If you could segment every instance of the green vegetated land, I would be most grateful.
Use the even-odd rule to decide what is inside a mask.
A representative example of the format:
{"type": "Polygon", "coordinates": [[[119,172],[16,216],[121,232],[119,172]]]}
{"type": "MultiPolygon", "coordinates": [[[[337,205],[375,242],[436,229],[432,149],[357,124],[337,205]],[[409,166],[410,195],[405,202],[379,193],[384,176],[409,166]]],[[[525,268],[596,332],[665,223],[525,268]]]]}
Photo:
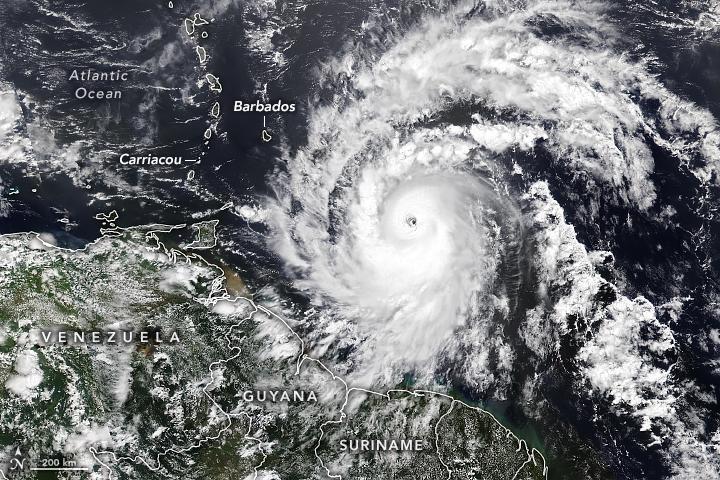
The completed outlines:
{"type": "MultiPolygon", "coordinates": [[[[484,412],[441,395],[400,393],[380,395],[351,391],[318,362],[307,358],[297,369],[302,343],[282,320],[258,310],[251,300],[231,297],[222,289],[224,271],[189,251],[173,250],[158,242],[149,227],[126,230],[100,240],[79,251],[68,251],[41,244],[34,235],[22,234],[0,237],[0,451],[5,451],[4,469],[18,446],[26,460],[25,470],[12,478],[36,478],[29,468],[50,457],[98,472],[112,468],[114,478],[251,478],[286,479],[327,478],[328,473],[354,479],[438,479],[442,478],[543,479],[545,461],[484,412]],[[57,342],[58,332],[148,332],[151,341],[110,342],[106,336],[99,342],[57,342]],[[350,451],[341,447],[347,440],[417,439],[423,446],[415,451],[350,451]]],[[[210,233],[196,228],[206,241],[210,233]]]]}

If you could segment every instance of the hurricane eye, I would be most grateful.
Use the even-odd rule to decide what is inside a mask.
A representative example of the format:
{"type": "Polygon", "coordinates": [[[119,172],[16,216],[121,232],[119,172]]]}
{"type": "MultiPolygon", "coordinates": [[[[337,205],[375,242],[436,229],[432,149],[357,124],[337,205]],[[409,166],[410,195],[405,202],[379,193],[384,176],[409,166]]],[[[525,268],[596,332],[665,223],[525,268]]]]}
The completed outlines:
{"type": "Polygon", "coordinates": [[[417,219],[418,218],[413,215],[407,215],[409,216],[405,217],[405,222],[407,226],[414,230],[417,226],[417,219]]]}

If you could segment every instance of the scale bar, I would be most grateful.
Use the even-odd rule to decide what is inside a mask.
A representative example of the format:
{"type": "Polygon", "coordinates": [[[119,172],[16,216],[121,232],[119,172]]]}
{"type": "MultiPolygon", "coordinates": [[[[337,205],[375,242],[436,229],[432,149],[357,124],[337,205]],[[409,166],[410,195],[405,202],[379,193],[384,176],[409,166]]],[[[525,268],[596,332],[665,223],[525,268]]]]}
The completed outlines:
{"type": "Polygon", "coordinates": [[[30,470],[37,471],[90,471],[90,467],[31,467],[30,470]]]}

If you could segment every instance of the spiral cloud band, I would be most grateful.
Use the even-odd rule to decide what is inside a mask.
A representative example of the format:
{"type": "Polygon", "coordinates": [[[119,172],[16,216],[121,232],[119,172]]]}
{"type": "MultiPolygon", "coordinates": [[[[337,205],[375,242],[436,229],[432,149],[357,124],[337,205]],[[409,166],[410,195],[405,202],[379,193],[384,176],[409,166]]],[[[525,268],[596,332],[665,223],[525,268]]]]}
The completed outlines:
{"type": "Polygon", "coordinates": [[[597,43],[608,35],[592,7],[577,11],[570,3],[538,3],[519,11],[463,20],[461,13],[429,19],[407,34],[372,64],[362,63],[367,52],[355,50],[327,67],[326,77],[341,84],[335,103],[313,112],[309,145],[289,160],[288,189],[278,181],[280,201],[275,210],[275,221],[290,234],[277,240],[276,247],[297,275],[297,285],[317,295],[316,299],[341,309],[341,318],[351,321],[359,338],[374,338],[372,344],[388,355],[392,351],[412,362],[436,355],[450,335],[481,307],[479,299],[494,289],[501,247],[517,232],[506,232],[492,215],[508,218],[516,215],[512,200],[502,193],[507,178],[523,168],[498,161],[507,152],[528,151],[541,141],[561,167],[591,173],[593,181],[609,186],[617,199],[645,209],[651,206],[656,193],[648,176],[653,168],[648,136],[685,158],[696,152],[709,160],[695,170],[699,177],[708,178],[717,158],[718,137],[712,117],[669,93],[638,65],[630,64],[597,43]],[[549,41],[534,33],[533,24],[556,16],[572,27],[584,24],[583,37],[549,41]],[[662,99],[659,118],[648,118],[630,93],[646,101],[662,99]],[[445,112],[461,104],[455,122],[441,122],[445,112]],[[668,133],[684,132],[683,139],[668,143],[668,133]]]}
{"type": "MultiPolygon", "coordinates": [[[[311,111],[308,145],[287,155],[287,172],[276,177],[270,219],[274,227],[273,248],[285,263],[292,282],[314,304],[306,313],[313,349],[357,381],[367,385],[395,385],[410,372],[418,384],[432,385],[440,371],[482,393],[503,398],[512,381],[519,348],[542,360],[559,354],[560,337],[576,338],[580,380],[648,425],[686,434],[688,429],[677,419],[671,374],[658,358],[674,351],[672,332],[658,321],[646,299],[630,300],[598,274],[594,263],[604,252],[589,252],[578,240],[542,175],[559,170],[567,178],[583,178],[590,201],[577,206],[591,223],[600,207],[610,205],[647,216],[659,200],[653,178],[656,149],[670,156],[701,185],[715,183],[720,156],[718,126],[711,114],[669,91],[650,73],[646,60],[617,54],[622,42],[604,19],[601,4],[529,1],[520,8],[505,2],[457,5],[440,14],[430,14],[407,31],[387,34],[368,23],[367,39],[324,67],[321,80],[335,97],[311,111]],[[522,288],[530,288],[536,306],[524,313],[519,309],[522,288]],[[603,337],[575,325],[578,317],[592,316],[603,337]],[[660,340],[639,342],[636,337],[651,329],[660,340]],[[608,306],[598,305],[597,298],[609,291],[615,297],[608,306]],[[392,47],[381,49],[388,41],[373,41],[375,34],[393,37],[392,47]],[[625,361],[637,366],[632,373],[612,365],[625,361]],[[509,338],[517,331],[521,344],[509,338]]],[[[707,472],[708,457],[694,458],[687,437],[672,446],[679,472],[707,472]]]]}

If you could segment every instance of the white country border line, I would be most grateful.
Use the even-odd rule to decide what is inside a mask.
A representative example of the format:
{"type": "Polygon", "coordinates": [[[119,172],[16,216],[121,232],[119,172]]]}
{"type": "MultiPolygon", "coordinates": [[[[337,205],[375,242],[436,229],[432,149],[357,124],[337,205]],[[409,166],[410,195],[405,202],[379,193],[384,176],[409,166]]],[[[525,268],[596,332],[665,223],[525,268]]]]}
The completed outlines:
{"type": "MultiPolygon", "coordinates": [[[[490,416],[496,424],[506,430],[506,436],[515,438],[519,443],[516,451],[520,451],[524,445],[529,457],[516,473],[512,480],[516,478],[524,466],[531,461],[536,465],[535,453],[542,459],[544,477],[547,478],[548,468],[544,456],[535,448],[529,449],[526,441],[516,436],[491,413],[481,408],[473,406],[445,394],[427,390],[413,390],[391,389],[383,393],[359,387],[349,387],[346,381],[331,370],[321,361],[306,354],[306,343],[284,318],[249,298],[240,296],[232,297],[228,294],[224,284],[226,280],[225,272],[217,265],[209,262],[198,254],[187,254],[174,248],[168,249],[160,240],[156,233],[168,233],[181,228],[187,228],[187,224],[168,225],[153,224],[142,227],[157,228],[146,231],[146,241],[156,241],[156,247],[146,246],[149,250],[162,250],[174,264],[182,257],[189,264],[194,259],[221,272],[214,280],[208,298],[197,298],[195,300],[208,306],[223,300],[234,302],[240,299],[248,302],[254,309],[252,313],[242,321],[231,326],[225,336],[232,351],[236,348],[229,343],[228,334],[236,327],[259,311],[278,319],[299,342],[301,347],[296,364],[295,375],[299,375],[302,364],[307,360],[314,362],[331,375],[334,380],[338,380],[344,385],[346,392],[339,419],[324,422],[319,428],[321,433],[314,451],[317,460],[330,478],[342,479],[341,475],[331,473],[317,453],[325,433],[324,426],[332,424],[342,424],[347,417],[346,409],[350,393],[358,391],[391,399],[390,394],[395,392],[418,396],[430,395],[442,397],[451,401],[451,409],[456,403],[490,416]]],[[[211,381],[203,388],[203,392],[218,410],[225,415],[229,422],[217,435],[205,437],[192,445],[178,450],[172,446],[156,456],[157,466],[153,467],[140,456],[130,457],[117,457],[113,451],[98,452],[94,447],[90,447],[89,451],[100,465],[108,469],[110,478],[112,478],[112,469],[95,455],[109,454],[116,461],[128,461],[145,464],[149,469],[156,471],[160,470],[159,458],[171,452],[182,453],[198,447],[209,441],[216,440],[231,427],[231,417],[243,415],[252,420],[247,413],[230,414],[224,411],[207,392],[207,386],[212,384],[214,377],[212,366],[221,363],[226,363],[239,356],[239,352],[230,358],[213,362],[209,368],[211,381]]],[[[83,251],[105,238],[120,236],[125,232],[139,229],[139,227],[116,227],[111,229],[105,229],[101,237],[79,249],[70,249],[56,246],[44,241],[37,232],[29,232],[46,247],[69,252],[83,251]]],[[[439,461],[448,469],[448,479],[452,471],[440,456],[438,441],[436,447],[439,461]]],[[[260,449],[264,459],[255,469],[254,479],[257,479],[258,468],[264,464],[268,456],[260,449]]],[[[257,442],[261,441],[249,435],[253,426],[251,420],[245,438],[257,442]]],[[[442,418],[447,415],[449,410],[438,421],[436,428],[442,418]]]]}
{"type": "Polygon", "coordinates": [[[189,226],[195,231],[197,238],[185,246],[186,249],[193,250],[208,250],[216,247],[218,243],[218,237],[217,233],[216,228],[219,223],[219,219],[213,219],[194,223],[189,226]],[[197,241],[199,240],[201,233],[201,229],[207,224],[211,225],[212,230],[213,234],[213,241],[212,245],[202,246],[198,247],[193,245],[196,243],[202,243],[197,241]]]}
{"type": "Polygon", "coordinates": [[[446,469],[448,474],[447,479],[449,480],[451,479],[453,470],[445,462],[440,453],[440,434],[438,429],[444,417],[448,415],[453,411],[455,404],[456,403],[452,402],[448,410],[444,414],[440,416],[434,428],[436,444],[436,450],[438,458],[440,462],[446,469]]]}
{"type": "MultiPolygon", "coordinates": [[[[541,452],[534,448],[530,448],[526,441],[520,438],[512,432],[509,428],[504,425],[490,412],[479,407],[473,406],[466,403],[449,395],[437,392],[424,390],[414,390],[413,392],[443,397],[452,401],[452,405],[459,404],[466,408],[480,412],[491,417],[495,423],[503,429],[506,433],[506,437],[513,437],[518,443],[518,447],[515,452],[519,451],[524,447],[528,454],[528,459],[513,476],[511,480],[514,480],[527,463],[532,460],[534,465],[537,465],[534,455],[537,454],[542,458],[543,468],[543,475],[547,478],[548,468],[545,459],[541,452]]],[[[396,391],[410,393],[410,391],[404,390],[389,390],[396,391]]]]}
{"type": "MultiPolygon", "coordinates": [[[[231,415],[224,411],[214,400],[207,390],[209,386],[213,385],[215,379],[214,372],[215,366],[231,361],[238,357],[241,353],[239,347],[231,347],[231,351],[237,351],[234,355],[226,359],[223,359],[212,362],[208,368],[210,380],[202,389],[203,393],[222,414],[226,417],[227,423],[216,435],[204,437],[197,442],[188,446],[179,449],[171,447],[162,452],[158,453],[156,457],[155,466],[150,465],[146,460],[139,456],[131,457],[117,457],[113,451],[97,451],[91,446],[90,451],[97,460],[97,455],[111,455],[115,461],[131,461],[135,463],[141,462],[153,471],[157,471],[161,468],[160,463],[160,458],[170,453],[183,453],[199,447],[208,441],[217,440],[232,426],[231,415]]],[[[230,327],[225,335],[226,341],[230,344],[228,337],[234,328],[241,324],[235,324],[230,327]]],[[[250,319],[256,310],[255,310],[244,320],[250,319]]]]}
{"type": "MultiPolygon", "coordinates": [[[[457,402],[464,407],[489,416],[495,423],[505,431],[507,437],[513,437],[518,443],[516,453],[524,448],[528,455],[528,459],[523,463],[510,480],[515,480],[524,467],[531,461],[536,466],[538,465],[535,455],[539,455],[542,460],[543,476],[547,479],[548,471],[547,463],[542,453],[535,448],[530,448],[526,441],[520,438],[504,425],[490,412],[479,407],[470,405],[449,395],[434,391],[422,390],[391,389],[383,393],[359,387],[349,387],[346,381],[341,377],[337,375],[321,361],[308,355],[306,351],[306,343],[284,318],[267,308],[249,299],[244,299],[251,303],[256,309],[279,320],[300,343],[301,350],[296,363],[296,370],[295,375],[299,375],[303,363],[308,360],[318,364],[323,369],[335,380],[339,380],[344,386],[346,390],[345,400],[341,409],[339,419],[324,422],[320,427],[321,434],[314,451],[316,458],[329,477],[341,479],[341,475],[332,474],[318,454],[318,450],[325,433],[324,426],[331,424],[342,424],[347,417],[346,409],[349,399],[350,392],[359,391],[384,397],[391,401],[390,394],[396,392],[416,396],[423,396],[427,395],[438,396],[451,401],[450,410],[440,417],[436,426],[436,433],[441,420],[450,412],[457,402]]],[[[451,477],[452,472],[440,454],[439,445],[436,437],[436,448],[439,461],[448,471],[448,478],[451,477]]]]}
{"type": "MultiPolygon", "coordinates": [[[[257,309],[255,309],[250,313],[241,322],[231,325],[224,336],[229,348],[231,352],[236,352],[231,357],[215,361],[210,364],[208,368],[210,380],[202,388],[203,393],[218,411],[225,416],[226,425],[214,435],[207,436],[190,445],[180,448],[176,446],[170,447],[157,454],[155,458],[154,466],[142,457],[138,455],[134,457],[119,457],[112,451],[98,451],[93,447],[89,448],[90,453],[101,463],[98,455],[108,455],[112,457],[114,462],[127,461],[134,463],[142,463],[150,470],[156,472],[162,468],[160,459],[170,453],[182,454],[199,447],[208,442],[216,440],[222,437],[226,431],[230,429],[232,425],[232,416],[237,416],[243,414],[229,414],[215,401],[207,389],[215,383],[215,370],[216,366],[227,363],[239,357],[241,353],[241,348],[232,345],[229,337],[233,330],[244,322],[252,318],[257,309]]],[[[252,420],[250,416],[245,414],[249,421],[248,431],[244,438],[252,439],[248,436],[252,430],[252,420]]],[[[111,472],[108,478],[112,478],[111,472]]]]}
{"type": "MultiPolygon", "coordinates": [[[[300,369],[305,360],[316,362],[336,380],[341,381],[346,388],[345,400],[341,408],[339,419],[324,422],[320,427],[320,436],[314,451],[317,460],[330,478],[342,479],[341,475],[332,473],[317,453],[325,434],[324,427],[331,424],[342,424],[347,417],[346,409],[351,391],[358,391],[374,395],[382,396],[391,401],[390,394],[394,392],[408,394],[412,396],[423,396],[427,395],[438,396],[451,401],[451,409],[456,403],[491,417],[494,422],[506,432],[506,437],[513,437],[518,443],[516,453],[524,447],[529,457],[518,470],[511,480],[515,480],[522,469],[531,461],[537,466],[535,454],[539,455],[542,460],[543,476],[547,479],[548,471],[546,459],[536,448],[529,448],[526,441],[518,437],[508,428],[498,421],[496,417],[488,411],[478,407],[472,406],[447,394],[426,390],[389,389],[384,393],[358,387],[349,387],[346,381],[337,375],[319,360],[309,356],[305,352],[305,342],[290,326],[285,319],[263,306],[252,302],[259,310],[280,320],[293,335],[297,338],[301,345],[301,350],[296,367],[296,375],[300,374],[300,369]]],[[[448,478],[450,478],[452,471],[441,457],[439,450],[439,444],[436,436],[436,447],[439,461],[448,471],[448,478]]],[[[436,425],[436,435],[438,434],[437,427],[443,417],[449,413],[448,410],[438,421],[436,425]]]]}
{"type": "MultiPolygon", "coordinates": [[[[208,368],[210,381],[201,389],[210,402],[226,417],[227,423],[215,436],[207,436],[188,446],[180,448],[172,446],[157,454],[155,460],[155,466],[150,465],[140,454],[133,457],[127,456],[118,456],[112,451],[97,451],[93,446],[88,449],[98,463],[108,470],[108,478],[112,480],[112,469],[97,456],[100,455],[110,455],[115,463],[124,461],[134,463],[142,463],[150,470],[156,472],[162,468],[160,459],[170,453],[184,453],[199,447],[208,442],[219,439],[225,432],[232,427],[232,417],[245,416],[248,420],[248,429],[243,438],[263,445],[261,440],[251,436],[253,421],[252,417],[245,412],[235,413],[228,413],[220,406],[208,392],[207,388],[214,383],[214,366],[221,364],[225,364],[239,357],[241,353],[240,348],[233,346],[229,338],[233,330],[252,318],[259,309],[253,300],[240,296],[232,297],[228,294],[224,284],[226,280],[225,274],[221,267],[209,262],[198,254],[187,254],[174,248],[168,249],[158,237],[156,233],[169,233],[178,229],[186,228],[188,224],[164,225],[154,225],[161,228],[146,231],[146,240],[155,242],[156,246],[145,246],[151,250],[161,251],[170,258],[171,263],[176,264],[183,258],[186,264],[190,264],[194,260],[199,260],[207,266],[220,272],[219,276],[212,280],[212,286],[207,298],[196,297],[195,300],[207,307],[214,305],[221,300],[229,301],[233,303],[241,299],[247,302],[253,309],[248,315],[239,322],[231,325],[224,336],[230,350],[236,352],[233,356],[212,362],[208,368]]],[[[259,445],[259,450],[264,459],[254,467],[254,475],[253,480],[257,479],[259,469],[265,462],[268,456],[259,445]]],[[[112,233],[118,233],[133,230],[133,228],[118,228],[112,229],[112,233]]]]}
{"type": "MultiPolygon", "coordinates": [[[[142,232],[144,228],[149,229],[144,232],[147,242],[155,241],[155,245],[143,245],[151,251],[162,251],[173,264],[180,262],[181,257],[188,265],[194,260],[202,261],[207,267],[219,271],[219,276],[213,279],[211,289],[207,298],[195,298],[195,300],[207,306],[213,305],[220,300],[227,300],[231,298],[224,286],[226,279],[224,271],[217,265],[209,262],[204,258],[196,253],[188,254],[174,248],[168,249],[158,237],[156,233],[169,233],[177,229],[187,228],[187,223],[173,225],[159,224],[153,224],[130,227],[116,227],[101,229],[101,236],[80,248],[75,249],[57,246],[44,240],[40,233],[32,231],[1,234],[0,238],[25,235],[32,237],[49,250],[54,250],[66,253],[86,253],[93,246],[106,239],[119,237],[126,233],[135,231],[142,232]]],[[[248,430],[243,439],[263,444],[260,440],[250,435],[252,431],[252,417],[245,412],[237,413],[228,413],[217,404],[207,391],[208,386],[214,382],[213,366],[230,361],[238,357],[241,353],[237,347],[233,347],[228,337],[232,330],[251,318],[259,310],[254,302],[249,298],[237,296],[233,301],[240,299],[247,301],[253,308],[252,312],[238,323],[231,325],[224,337],[232,351],[238,349],[237,353],[230,358],[213,362],[209,365],[210,382],[202,388],[203,393],[228,420],[228,424],[214,436],[208,436],[201,439],[193,445],[179,449],[174,446],[167,449],[156,456],[156,464],[155,468],[139,455],[134,457],[124,456],[117,456],[113,451],[103,451],[99,452],[93,447],[88,448],[89,452],[100,466],[108,470],[108,480],[113,478],[113,471],[111,467],[100,459],[98,455],[110,455],[115,462],[126,461],[145,464],[151,471],[158,471],[161,467],[158,459],[170,453],[183,453],[198,447],[209,441],[216,440],[231,427],[231,417],[244,416],[248,419],[248,430]]],[[[117,221],[117,212],[113,210],[103,218],[96,216],[97,220],[112,221],[117,221]]],[[[263,456],[262,462],[254,468],[254,480],[257,479],[259,469],[267,459],[267,454],[259,447],[260,452],[263,456]]],[[[8,480],[3,471],[0,470],[4,480],[8,480]]]]}
{"type": "MultiPolygon", "coordinates": [[[[0,234],[0,240],[9,237],[28,236],[39,242],[44,247],[49,250],[55,250],[66,253],[85,253],[89,248],[106,239],[121,235],[120,233],[116,234],[117,230],[127,230],[123,228],[116,227],[108,230],[107,235],[101,228],[101,235],[93,241],[88,243],[82,247],[76,249],[61,247],[48,242],[41,238],[41,233],[33,231],[29,231],[0,234]]],[[[107,214],[99,214],[94,217],[99,220],[111,222],[117,220],[117,212],[114,210],[107,214]]],[[[8,480],[4,472],[0,468],[0,475],[2,475],[2,480],[8,480]]],[[[98,462],[102,465],[108,468],[104,463],[98,462]]]]}
{"type": "MultiPolygon", "coordinates": [[[[149,229],[145,233],[146,241],[153,241],[157,244],[143,246],[152,251],[162,251],[174,265],[178,263],[181,256],[189,264],[193,259],[198,260],[206,265],[219,271],[221,275],[213,280],[211,290],[207,299],[195,299],[206,305],[229,297],[223,286],[225,279],[224,273],[220,267],[209,262],[199,255],[194,253],[189,255],[173,248],[168,249],[158,237],[156,233],[169,233],[175,230],[186,228],[187,223],[172,225],[154,224],[131,227],[115,227],[101,230],[102,235],[95,240],[78,249],[67,248],[58,246],[43,240],[39,233],[33,231],[4,234],[0,237],[24,235],[32,236],[46,248],[67,253],[85,252],[94,245],[108,238],[116,238],[128,232],[139,231],[145,227],[149,229]],[[219,298],[214,296],[219,292],[223,292],[219,298]]],[[[179,449],[171,447],[155,456],[158,464],[155,468],[140,456],[130,457],[118,457],[113,451],[106,451],[98,452],[93,446],[87,449],[101,466],[108,469],[110,480],[112,476],[112,469],[97,456],[106,454],[111,456],[115,462],[122,461],[130,461],[134,463],[143,463],[151,470],[156,471],[160,470],[159,459],[171,452],[178,453],[183,453],[210,441],[217,439],[232,426],[228,423],[216,436],[209,436],[201,439],[193,445],[179,449]]],[[[228,359],[212,362],[209,368],[210,382],[203,388],[203,392],[208,398],[229,421],[231,416],[238,416],[243,414],[229,414],[222,409],[207,392],[207,388],[214,380],[213,366],[222,363],[226,363],[240,355],[239,350],[234,356],[228,359]]],[[[252,317],[258,310],[252,300],[244,297],[235,297],[246,301],[255,309],[239,323],[231,325],[225,337],[232,350],[238,349],[230,344],[228,336],[233,329],[252,317]]],[[[245,438],[249,440],[260,441],[249,435],[252,430],[251,420],[245,438]]],[[[250,416],[245,414],[250,421],[250,416]]],[[[257,466],[255,476],[257,478],[257,466]]]]}

